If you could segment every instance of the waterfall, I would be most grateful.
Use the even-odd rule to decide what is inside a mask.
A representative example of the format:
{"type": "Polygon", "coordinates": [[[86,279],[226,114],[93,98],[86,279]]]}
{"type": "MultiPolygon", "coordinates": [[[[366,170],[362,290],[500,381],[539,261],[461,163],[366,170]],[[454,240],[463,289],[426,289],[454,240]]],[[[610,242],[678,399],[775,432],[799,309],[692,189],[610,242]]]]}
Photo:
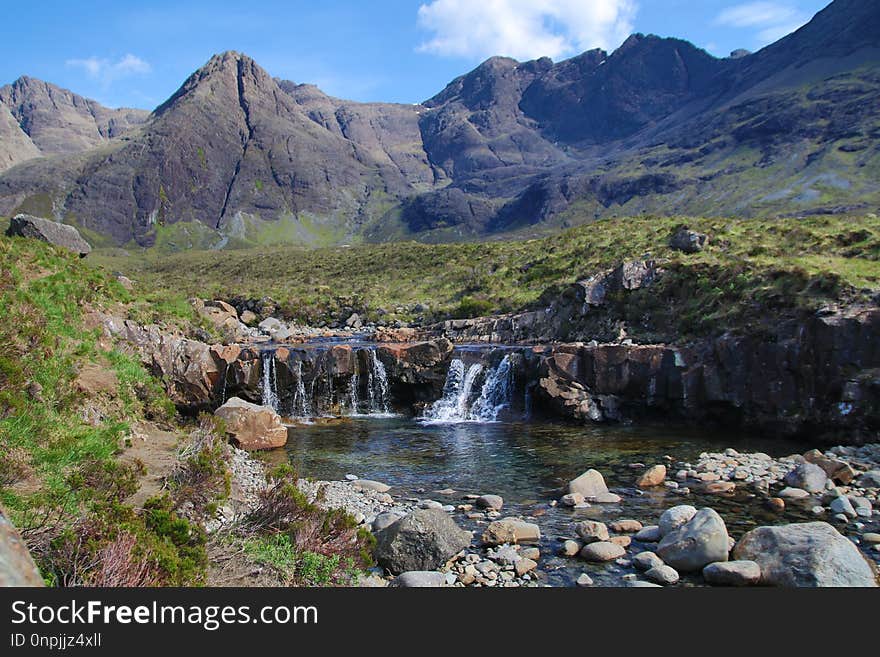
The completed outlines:
{"type": "Polygon", "coordinates": [[[277,391],[277,378],[275,366],[275,360],[273,352],[266,351],[261,354],[262,376],[261,387],[262,405],[270,407],[277,412],[279,411],[279,397],[277,391]]]}
{"type": "Polygon", "coordinates": [[[358,415],[360,412],[360,400],[359,396],[360,376],[359,372],[356,370],[349,383],[349,395],[348,397],[349,413],[353,415],[358,415]]]}
{"type": "Polygon", "coordinates": [[[497,367],[489,373],[483,385],[480,396],[471,408],[468,414],[468,419],[472,421],[487,422],[495,422],[500,412],[509,406],[512,395],[513,379],[513,372],[511,358],[506,354],[497,367]]]}
{"type": "Polygon", "coordinates": [[[474,384],[478,376],[482,373],[483,367],[480,363],[472,364],[465,372],[465,363],[458,358],[451,362],[444,388],[443,397],[426,410],[424,417],[427,421],[443,423],[444,422],[462,422],[468,420],[468,405],[474,384]]]}
{"type": "Polygon", "coordinates": [[[426,410],[422,418],[428,422],[439,423],[477,422],[496,422],[501,411],[510,406],[513,389],[513,372],[512,361],[509,356],[505,356],[498,365],[487,372],[478,396],[473,402],[474,386],[484,370],[481,364],[473,364],[466,369],[463,361],[459,359],[452,360],[444,387],[443,397],[426,410]]]}
{"type": "Polygon", "coordinates": [[[386,370],[383,364],[378,358],[375,350],[371,349],[368,352],[369,371],[368,369],[368,384],[370,396],[370,414],[387,414],[390,412],[389,387],[386,370]]]}
{"type": "Polygon", "coordinates": [[[312,412],[311,397],[307,394],[303,378],[303,372],[302,361],[297,360],[295,367],[295,388],[293,396],[293,417],[306,418],[312,417],[312,412]]]}

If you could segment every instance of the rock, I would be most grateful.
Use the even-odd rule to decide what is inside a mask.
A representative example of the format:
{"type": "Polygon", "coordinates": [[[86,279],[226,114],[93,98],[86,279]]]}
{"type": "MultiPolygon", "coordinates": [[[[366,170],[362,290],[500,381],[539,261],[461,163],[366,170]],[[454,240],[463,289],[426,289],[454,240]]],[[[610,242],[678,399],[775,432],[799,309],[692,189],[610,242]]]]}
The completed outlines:
{"type": "Polygon", "coordinates": [[[741,561],[717,562],[705,566],[702,573],[704,578],[709,584],[719,586],[746,586],[756,584],[761,580],[761,570],[759,564],[754,561],[740,560],[741,561]]]}
{"type": "Polygon", "coordinates": [[[374,534],[378,533],[404,517],[405,517],[405,514],[398,512],[386,512],[377,515],[372,524],[372,530],[374,534]]]}
{"type": "Polygon", "coordinates": [[[423,509],[438,510],[443,510],[444,506],[442,503],[432,500],[423,500],[419,502],[419,508],[423,509]]]}
{"type": "Polygon", "coordinates": [[[496,495],[484,495],[476,499],[476,505],[481,508],[499,511],[503,508],[503,497],[496,495]]]}
{"type": "Polygon", "coordinates": [[[674,250],[689,254],[693,254],[702,251],[708,243],[709,239],[707,235],[690,230],[685,226],[679,226],[672,234],[669,239],[669,247],[674,250]]]}
{"type": "Polygon", "coordinates": [[[849,518],[853,519],[857,517],[856,511],[849,499],[845,496],[840,496],[831,501],[830,506],[831,511],[836,514],[843,514],[849,518]]]}
{"type": "Polygon", "coordinates": [[[483,543],[487,545],[498,545],[506,543],[534,543],[540,541],[541,533],[538,525],[515,518],[506,518],[500,520],[492,521],[486,529],[482,536],[483,543]]]}
{"type": "Polygon", "coordinates": [[[720,561],[728,561],[728,533],[723,520],[713,509],[705,508],[699,511],[689,522],[663,537],[658,546],[657,553],[665,563],[682,572],[690,572],[701,570],[707,564],[720,561]]]}
{"type": "Polygon", "coordinates": [[[663,561],[656,553],[649,551],[645,551],[634,556],[632,560],[634,567],[641,571],[645,571],[664,565],[663,561]]]}
{"type": "Polygon", "coordinates": [[[662,538],[659,526],[653,525],[643,527],[643,529],[636,533],[634,537],[637,541],[649,543],[657,542],[662,538]]]}
{"type": "Polygon", "coordinates": [[[666,477],[667,471],[665,465],[654,465],[644,472],[636,481],[636,485],[641,488],[646,488],[658,486],[662,484],[666,477]]]}
{"type": "Polygon", "coordinates": [[[597,542],[586,545],[581,551],[580,555],[584,560],[595,562],[605,562],[614,560],[624,556],[627,551],[622,547],[613,543],[607,542],[597,542]]]}
{"type": "Polygon", "coordinates": [[[270,334],[279,330],[283,328],[283,323],[276,318],[272,317],[268,317],[262,321],[258,324],[258,328],[265,333],[270,334]]]}
{"type": "Polygon", "coordinates": [[[598,504],[615,504],[621,502],[621,497],[613,493],[605,492],[606,493],[601,493],[590,499],[594,502],[598,504]]]}
{"type": "Polygon", "coordinates": [[[528,558],[521,558],[519,561],[515,562],[514,567],[516,573],[519,578],[526,574],[537,568],[538,565],[536,561],[528,558]]]}
{"type": "Polygon", "coordinates": [[[584,496],[579,493],[569,493],[560,498],[560,502],[563,506],[572,507],[578,506],[584,504],[585,500],[584,496]]]}
{"type": "Polygon", "coordinates": [[[790,472],[784,477],[784,483],[790,487],[802,489],[810,493],[821,493],[825,488],[825,483],[828,478],[824,470],[817,465],[807,462],[799,464],[790,472]]]}
{"type": "Polygon", "coordinates": [[[536,561],[540,559],[541,554],[539,548],[533,547],[526,547],[521,550],[520,553],[522,557],[536,561]]]}
{"type": "Polygon", "coordinates": [[[749,532],[738,542],[733,554],[735,560],[752,560],[759,564],[761,572],[761,584],[791,587],[877,587],[875,569],[852,542],[845,538],[830,524],[823,522],[810,522],[771,527],[760,527],[749,532]]]}
{"type": "Polygon", "coordinates": [[[375,554],[378,563],[392,573],[402,573],[408,571],[432,570],[440,567],[456,554],[470,545],[472,538],[471,533],[460,528],[445,512],[434,509],[418,509],[378,533],[375,554]]]}
{"type": "Polygon", "coordinates": [[[582,544],[577,541],[573,540],[565,540],[560,548],[560,554],[563,556],[574,556],[578,554],[582,548],[582,544]]]}
{"type": "Polygon", "coordinates": [[[632,588],[662,588],[661,586],[652,582],[648,582],[641,580],[628,580],[625,586],[632,588]]]}
{"type": "Polygon", "coordinates": [[[497,549],[494,553],[490,551],[489,558],[504,566],[511,566],[523,558],[514,546],[508,545],[497,549]]]}
{"type": "Polygon", "coordinates": [[[629,536],[613,536],[608,539],[610,543],[611,542],[626,548],[630,546],[632,542],[632,538],[629,536]]]}
{"type": "Polygon", "coordinates": [[[594,469],[590,469],[569,483],[568,489],[569,493],[582,495],[585,499],[594,498],[600,495],[609,493],[603,477],[599,472],[594,469]]]}
{"type": "Polygon", "coordinates": [[[364,325],[358,313],[354,313],[345,321],[345,326],[348,328],[358,330],[364,325]]]}
{"type": "Polygon", "coordinates": [[[880,470],[871,470],[861,475],[857,481],[857,485],[862,488],[880,488],[880,470]]]}
{"type": "Polygon", "coordinates": [[[82,237],[75,227],[66,225],[47,219],[24,214],[17,214],[11,221],[6,233],[7,237],[21,237],[35,239],[66,249],[84,257],[91,252],[91,247],[82,237]]]}
{"type": "Polygon", "coordinates": [[[15,527],[8,518],[4,509],[0,505],[0,587],[42,587],[46,585],[24,541],[15,527]]]}
{"type": "Polygon", "coordinates": [[[445,587],[448,585],[446,576],[444,573],[433,571],[412,571],[402,573],[391,582],[390,587],[409,588],[430,588],[445,587]]]}
{"type": "Polygon", "coordinates": [[[799,488],[787,487],[782,490],[778,493],[779,498],[786,499],[804,499],[810,497],[810,493],[804,490],[799,488]]]}
{"type": "Polygon", "coordinates": [[[609,527],[614,533],[634,533],[643,529],[642,523],[637,520],[627,519],[612,522],[609,527]]]}
{"type": "Polygon", "coordinates": [[[880,544],[880,533],[875,533],[869,532],[862,535],[862,540],[869,544],[874,545],[880,544]]]}
{"type": "Polygon", "coordinates": [[[819,466],[824,470],[828,478],[845,485],[850,483],[855,478],[855,473],[851,467],[846,463],[838,459],[827,457],[818,450],[814,449],[804,454],[804,458],[809,462],[819,466]]]}
{"type": "Polygon", "coordinates": [[[713,482],[707,483],[704,487],[704,491],[709,494],[723,494],[733,492],[736,488],[736,484],[728,481],[719,481],[717,482],[713,482]]]}
{"type": "Polygon", "coordinates": [[[381,482],[365,479],[358,479],[353,482],[354,487],[359,490],[365,490],[374,491],[380,493],[384,493],[389,491],[391,487],[381,482]]]}
{"type": "Polygon", "coordinates": [[[130,291],[134,291],[134,282],[129,278],[121,274],[117,274],[114,276],[116,280],[125,290],[130,291]]]}
{"type": "Polygon", "coordinates": [[[679,580],[679,573],[673,568],[665,564],[663,565],[655,566],[645,572],[645,576],[648,580],[661,585],[671,585],[677,583],[679,580]]]}
{"type": "Polygon", "coordinates": [[[576,581],[577,586],[582,587],[589,587],[593,586],[593,581],[591,577],[586,573],[582,573],[576,581]]]}
{"type": "Polygon", "coordinates": [[[766,506],[770,509],[779,512],[784,511],[785,507],[785,503],[783,499],[778,497],[770,498],[766,501],[766,506]]]}
{"type": "Polygon", "coordinates": [[[574,528],[579,537],[583,540],[585,544],[601,541],[607,541],[609,537],[609,533],[605,524],[597,521],[585,520],[575,524],[574,528]]]}
{"type": "Polygon", "coordinates": [[[697,514],[697,509],[690,505],[679,505],[666,510],[660,517],[659,522],[659,530],[661,538],[690,521],[697,514]]]}
{"type": "Polygon", "coordinates": [[[240,317],[240,321],[244,324],[248,326],[253,326],[257,323],[258,317],[255,313],[249,310],[246,310],[241,313],[240,317]]]}
{"type": "Polygon", "coordinates": [[[214,412],[216,416],[224,420],[227,433],[239,448],[250,451],[272,449],[282,447],[287,443],[288,432],[277,413],[269,407],[254,405],[235,396],[214,412]]]}
{"type": "Polygon", "coordinates": [[[872,504],[867,498],[861,497],[850,497],[849,499],[853,506],[857,515],[861,517],[868,518],[872,516],[873,509],[872,504]]]}

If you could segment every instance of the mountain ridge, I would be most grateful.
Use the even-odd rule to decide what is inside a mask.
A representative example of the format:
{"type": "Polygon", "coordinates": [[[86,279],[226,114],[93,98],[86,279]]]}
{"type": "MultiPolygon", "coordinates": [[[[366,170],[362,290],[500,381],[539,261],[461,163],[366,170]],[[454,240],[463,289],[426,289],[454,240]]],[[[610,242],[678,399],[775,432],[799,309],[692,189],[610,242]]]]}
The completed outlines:
{"type": "MultiPolygon", "coordinates": [[[[479,238],[538,225],[565,226],[610,216],[681,213],[741,216],[875,209],[880,196],[876,173],[880,170],[880,67],[880,8],[865,0],[835,0],[803,28],[754,54],[719,60],[684,40],[635,33],[611,54],[595,49],[556,63],[546,58],[525,62],[493,56],[421,104],[361,103],[330,97],[316,87],[274,78],[249,57],[231,50],[214,56],[148,117],[99,114],[94,123],[101,142],[22,162],[0,174],[0,214],[24,210],[49,214],[117,244],[162,245],[172,248],[242,246],[282,241],[318,245],[414,238],[436,241],[479,238]]],[[[34,153],[3,112],[3,92],[0,88],[0,131],[27,156],[34,153]]]]}

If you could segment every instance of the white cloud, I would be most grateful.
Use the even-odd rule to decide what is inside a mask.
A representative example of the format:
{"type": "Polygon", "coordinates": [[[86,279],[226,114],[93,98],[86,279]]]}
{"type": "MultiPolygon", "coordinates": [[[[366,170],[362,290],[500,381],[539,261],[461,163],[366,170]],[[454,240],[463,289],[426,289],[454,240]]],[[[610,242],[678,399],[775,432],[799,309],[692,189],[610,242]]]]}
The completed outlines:
{"type": "Polygon", "coordinates": [[[83,69],[89,77],[107,85],[118,79],[134,75],[140,75],[150,73],[153,69],[148,62],[132,54],[127,54],[115,61],[104,58],[91,57],[84,59],[71,59],[66,61],[66,66],[83,69]]]}
{"type": "Polygon", "coordinates": [[[596,47],[610,50],[616,47],[631,33],[637,8],[635,0],[434,0],[419,7],[418,26],[432,33],[431,38],[419,47],[419,51],[443,55],[473,58],[502,55],[524,60],[547,56],[554,58],[571,55],[596,47]]]}
{"type": "Polygon", "coordinates": [[[715,24],[727,27],[756,30],[755,37],[757,43],[764,45],[771,43],[796,30],[809,21],[809,16],[788,2],[758,1],[732,6],[722,11],[715,20],[715,24]]]}

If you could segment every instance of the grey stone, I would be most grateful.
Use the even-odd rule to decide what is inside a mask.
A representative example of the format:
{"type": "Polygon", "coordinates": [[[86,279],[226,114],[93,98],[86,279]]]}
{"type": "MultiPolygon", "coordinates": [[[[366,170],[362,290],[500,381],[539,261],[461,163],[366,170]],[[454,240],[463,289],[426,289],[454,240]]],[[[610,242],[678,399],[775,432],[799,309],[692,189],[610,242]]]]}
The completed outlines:
{"type": "Polygon", "coordinates": [[[665,564],[663,565],[655,566],[645,572],[645,576],[648,580],[661,585],[671,585],[677,583],[679,580],[679,573],[673,568],[665,564]]]}
{"type": "Polygon", "coordinates": [[[857,481],[857,485],[862,488],[880,488],[880,470],[871,470],[861,475],[857,481]]]}
{"type": "Polygon", "coordinates": [[[655,525],[649,525],[644,527],[635,534],[634,539],[641,542],[646,542],[648,543],[657,542],[662,538],[659,526],[655,525]]]}
{"type": "Polygon", "coordinates": [[[831,501],[830,506],[831,511],[836,514],[843,514],[849,518],[856,518],[857,514],[852,504],[848,498],[844,496],[840,496],[831,501]]]}
{"type": "Polygon", "coordinates": [[[661,537],[665,536],[691,520],[697,514],[697,509],[690,505],[679,505],[666,510],[661,514],[658,525],[661,537]]]}
{"type": "Polygon", "coordinates": [[[580,556],[588,561],[597,562],[601,562],[612,561],[624,556],[627,552],[624,548],[616,544],[608,542],[597,542],[586,545],[580,552],[580,556]]]}
{"type": "Polygon", "coordinates": [[[483,495],[476,499],[476,505],[482,508],[498,511],[502,509],[504,503],[502,497],[497,495],[483,495]]]}
{"type": "Polygon", "coordinates": [[[402,573],[391,582],[390,587],[409,588],[435,588],[448,586],[447,578],[444,573],[433,571],[410,571],[402,573]]]}
{"type": "Polygon", "coordinates": [[[635,555],[632,560],[634,567],[642,571],[646,571],[656,567],[664,565],[663,560],[656,554],[650,551],[646,551],[635,555]]]}
{"type": "Polygon", "coordinates": [[[704,579],[710,584],[718,586],[746,586],[756,584],[761,580],[761,572],[759,564],[754,561],[741,560],[739,561],[718,562],[707,565],[702,572],[704,579]]]}
{"type": "Polygon", "coordinates": [[[409,571],[422,571],[436,569],[470,544],[472,539],[471,533],[462,529],[443,511],[432,509],[419,509],[387,527],[377,534],[377,543],[375,553],[378,564],[395,574],[409,571]]]}
{"type": "Polygon", "coordinates": [[[826,522],[811,522],[772,527],[760,527],[749,532],[739,540],[733,554],[735,560],[751,560],[760,564],[762,584],[791,587],[877,587],[875,568],[861,553],[857,547],[826,522]]]}
{"type": "Polygon", "coordinates": [[[802,489],[810,493],[820,493],[825,489],[825,485],[828,478],[824,469],[814,463],[804,462],[799,464],[790,472],[784,477],[784,483],[790,487],[802,489]]]}
{"type": "Polygon", "coordinates": [[[728,561],[728,535],[724,521],[713,509],[705,508],[697,512],[693,519],[678,529],[663,537],[658,546],[657,553],[665,563],[682,572],[691,572],[702,569],[707,564],[719,561],[728,561]]]}
{"type": "Polygon", "coordinates": [[[574,528],[579,537],[586,543],[605,541],[609,540],[609,533],[605,524],[597,521],[585,520],[575,524],[574,528]]]}
{"type": "Polygon", "coordinates": [[[578,493],[585,498],[594,498],[601,494],[609,493],[601,473],[591,468],[569,483],[568,490],[569,493],[578,493]]]}
{"type": "Polygon", "coordinates": [[[47,219],[24,214],[19,214],[12,219],[5,235],[11,237],[22,237],[36,239],[66,249],[84,257],[91,252],[91,247],[82,237],[76,228],[47,219]]]}
{"type": "Polygon", "coordinates": [[[541,537],[540,527],[533,523],[529,523],[517,518],[507,518],[494,521],[487,527],[482,536],[483,543],[487,545],[498,545],[506,543],[534,543],[539,541],[541,537]]]}

